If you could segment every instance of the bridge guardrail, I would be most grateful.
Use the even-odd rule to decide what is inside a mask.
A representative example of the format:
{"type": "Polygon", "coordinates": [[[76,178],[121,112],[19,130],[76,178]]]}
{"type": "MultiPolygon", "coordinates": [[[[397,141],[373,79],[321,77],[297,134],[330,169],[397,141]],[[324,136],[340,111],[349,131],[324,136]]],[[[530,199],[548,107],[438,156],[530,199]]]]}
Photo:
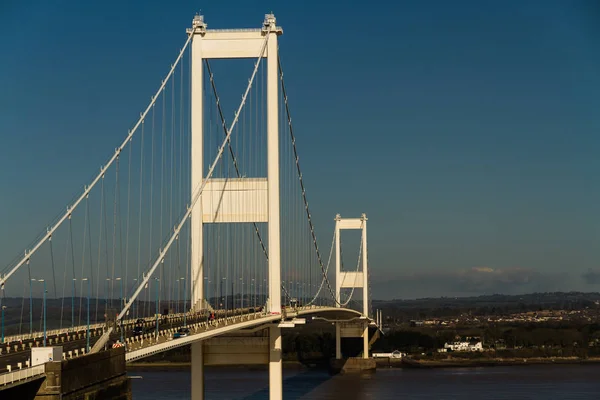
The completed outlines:
{"type": "Polygon", "coordinates": [[[0,375],[0,386],[2,386],[15,382],[26,379],[45,374],[45,366],[42,364],[34,367],[26,368],[11,372],[0,375]]]}
{"type": "MultiPolygon", "coordinates": [[[[43,339],[43,332],[36,331],[31,334],[28,333],[24,334],[5,336],[4,340],[4,344],[8,344],[12,342],[16,342],[24,340],[43,339]]],[[[71,333],[79,333],[87,331],[87,325],[80,325],[78,326],[59,329],[47,330],[46,335],[48,337],[71,333]]],[[[106,327],[106,323],[98,323],[94,324],[90,324],[90,330],[100,329],[106,327]]],[[[137,319],[128,319],[123,321],[123,326],[135,324],[137,319]]],[[[166,318],[182,318],[185,313],[179,313],[177,314],[169,314],[166,318]]],[[[147,322],[151,320],[146,317],[147,322]]],[[[188,316],[192,313],[188,312],[188,316]]]]}

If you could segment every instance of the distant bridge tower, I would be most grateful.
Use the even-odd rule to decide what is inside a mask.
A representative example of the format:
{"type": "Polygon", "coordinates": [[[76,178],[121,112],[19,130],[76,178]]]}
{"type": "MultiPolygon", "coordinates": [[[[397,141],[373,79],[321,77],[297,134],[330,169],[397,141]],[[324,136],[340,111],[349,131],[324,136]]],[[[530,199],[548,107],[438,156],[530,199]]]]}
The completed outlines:
{"type": "MultiPolygon", "coordinates": [[[[267,65],[267,178],[258,178],[259,184],[246,185],[246,178],[230,179],[210,179],[205,187],[201,202],[196,204],[191,214],[191,302],[195,309],[205,308],[204,290],[203,223],[241,223],[268,222],[268,271],[269,287],[268,310],[272,313],[281,313],[280,262],[280,220],[278,98],[278,36],[282,34],[282,29],[276,26],[276,20],[273,14],[266,14],[262,29],[228,29],[208,30],[202,16],[195,16],[191,29],[186,32],[192,35],[191,67],[191,192],[198,188],[204,178],[203,163],[204,126],[203,103],[203,59],[216,59],[259,58],[267,35],[268,40],[264,55],[267,65]],[[223,194],[220,209],[236,210],[231,213],[220,212],[210,200],[212,191],[223,194]],[[258,201],[248,202],[241,198],[242,191],[252,191],[258,201]]],[[[282,399],[281,329],[275,326],[270,328],[270,399],[282,399]]],[[[202,342],[192,343],[192,399],[204,399],[204,382],[202,342]]]]}
{"type": "Polygon", "coordinates": [[[356,324],[344,325],[340,323],[336,323],[336,359],[341,359],[341,337],[363,337],[363,357],[368,359],[368,350],[369,344],[367,319],[369,315],[369,301],[367,237],[367,215],[363,213],[360,218],[343,218],[337,213],[335,220],[336,278],[336,293],[337,307],[342,307],[341,288],[362,288],[363,308],[363,317],[365,317],[365,321],[360,328],[360,332],[357,332],[356,324]],[[357,271],[341,271],[341,246],[340,244],[341,230],[362,230],[361,241],[362,268],[357,271]]]}
{"type": "Polygon", "coordinates": [[[360,218],[343,218],[338,214],[336,215],[335,234],[336,264],[336,291],[337,307],[341,306],[341,298],[340,294],[342,288],[362,288],[363,292],[363,315],[368,317],[369,311],[368,273],[367,256],[367,215],[363,213],[360,218]],[[362,267],[360,271],[341,271],[341,248],[340,244],[341,230],[349,230],[352,229],[362,231],[361,239],[362,267]]]}

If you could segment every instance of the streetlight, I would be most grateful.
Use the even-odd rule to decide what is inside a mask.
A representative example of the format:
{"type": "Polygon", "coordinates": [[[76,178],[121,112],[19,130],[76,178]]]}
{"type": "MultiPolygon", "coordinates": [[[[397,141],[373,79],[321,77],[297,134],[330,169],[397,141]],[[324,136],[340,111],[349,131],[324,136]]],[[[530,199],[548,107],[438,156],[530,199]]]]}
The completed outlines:
{"type": "Polygon", "coordinates": [[[72,281],[73,281],[72,288],[72,330],[74,327],[74,300],[75,286],[76,278],[73,278],[72,281]]]}
{"type": "Polygon", "coordinates": [[[223,289],[223,285],[224,281],[228,278],[224,277],[223,277],[221,281],[220,289],[222,301],[221,300],[221,305],[225,304],[225,311],[227,308],[227,299],[224,293],[223,289]]]}
{"type": "Polygon", "coordinates": [[[156,289],[157,287],[156,294],[156,336],[158,339],[159,329],[159,291],[160,287],[159,282],[159,278],[154,278],[156,282],[156,289]]]}
{"type": "Polygon", "coordinates": [[[1,310],[1,320],[2,324],[1,331],[1,340],[4,345],[4,329],[5,313],[5,309],[8,308],[4,305],[2,305],[1,310]]]}
{"type": "Polygon", "coordinates": [[[46,283],[44,279],[37,279],[37,280],[32,278],[31,281],[35,281],[43,283],[44,288],[43,295],[43,331],[44,329],[43,336],[43,346],[46,347],[47,338],[46,323],[47,317],[46,319],[47,314],[46,305],[46,283]]]}
{"type": "Polygon", "coordinates": [[[184,282],[184,300],[183,304],[184,320],[184,327],[186,327],[187,307],[187,285],[185,282],[185,277],[183,277],[179,279],[182,279],[184,282]]]}
{"type": "Polygon", "coordinates": [[[109,317],[108,316],[108,291],[109,281],[111,281],[111,279],[110,278],[106,278],[105,285],[105,318],[109,317]]]}
{"type": "MultiPolygon", "coordinates": [[[[32,282],[30,279],[29,286],[29,293],[30,297],[29,302],[29,318],[30,322],[29,326],[30,334],[30,338],[31,340],[32,332],[32,315],[33,311],[32,302],[32,282]]],[[[29,259],[27,262],[28,266],[29,264],[29,259]]]]}
{"type": "MultiPolygon", "coordinates": [[[[205,276],[204,279],[205,283],[204,284],[206,291],[206,293],[205,298],[207,299],[207,303],[209,303],[210,303],[210,299],[209,292],[210,287],[209,285],[210,281],[208,278],[208,276],[205,276]]],[[[208,304],[207,304],[207,308],[208,308],[208,304]]]]}
{"type": "Polygon", "coordinates": [[[176,279],[177,289],[177,297],[175,307],[175,313],[176,315],[179,314],[180,293],[180,278],[178,278],[176,279]]]}
{"type": "MultiPolygon", "coordinates": [[[[136,308],[137,298],[136,298],[133,303],[132,305],[133,311],[132,309],[132,314],[137,321],[138,315],[136,311],[136,308]]],[[[132,280],[135,282],[137,282],[137,280],[139,279],[135,278],[132,280]]],[[[134,284],[135,287],[135,283],[134,284]]]]}
{"type": "MultiPolygon", "coordinates": [[[[4,343],[4,311],[6,308],[6,306],[2,305],[1,310],[2,310],[1,315],[1,338],[1,342],[4,343]]],[[[3,292],[4,288],[4,284],[3,283],[0,287],[0,288],[3,292]]],[[[1,299],[4,298],[4,293],[2,293],[2,295],[0,298],[0,305],[1,303],[1,299]]]]}
{"type": "Polygon", "coordinates": [[[86,339],[86,354],[89,353],[90,349],[90,292],[90,280],[87,278],[82,278],[82,281],[87,281],[88,290],[87,299],[87,320],[86,339]]]}
{"type": "MultiPolygon", "coordinates": [[[[118,277],[114,279],[117,281],[119,281],[120,285],[120,293],[119,310],[120,310],[123,304],[123,282],[121,278],[122,277],[118,277]]],[[[124,343],[124,335],[122,323],[122,319],[120,322],[121,322],[121,342],[124,343]]]]}

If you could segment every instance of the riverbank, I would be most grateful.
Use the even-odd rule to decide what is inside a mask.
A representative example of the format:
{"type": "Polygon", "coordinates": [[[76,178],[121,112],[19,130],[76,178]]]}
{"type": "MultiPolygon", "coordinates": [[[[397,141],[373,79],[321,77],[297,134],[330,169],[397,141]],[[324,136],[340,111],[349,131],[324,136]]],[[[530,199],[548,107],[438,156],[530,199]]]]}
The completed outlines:
{"type": "Polygon", "coordinates": [[[531,358],[490,358],[470,359],[452,358],[432,360],[424,359],[413,359],[409,357],[405,357],[401,359],[380,359],[376,360],[377,368],[464,368],[483,367],[506,366],[548,365],[569,364],[600,364],[600,357],[589,358],[567,357],[531,358]]]}
{"type": "MultiPolygon", "coordinates": [[[[418,368],[422,369],[445,368],[463,368],[509,366],[546,365],[575,364],[600,364],[600,357],[585,358],[569,357],[529,358],[492,358],[470,359],[452,358],[432,360],[430,359],[414,359],[410,357],[405,357],[401,359],[375,359],[377,369],[394,368],[418,368]]],[[[191,366],[191,362],[179,362],[157,361],[155,362],[139,362],[131,363],[127,365],[128,370],[188,370],[191,366]]],[[[326,365],[308,365],[295,361],[284,361],[283,363],[286,368],[322,368],[327,369],[326,365]]],[[[246,366],[239,366],[239,368],[260,370],[269,367],[266,365],[250,365],[246,366]]],[[[219,366],[210,368],[221,368],[219,366]]],[[[233,366],[227,366],[228,369],[233,366]]]]}

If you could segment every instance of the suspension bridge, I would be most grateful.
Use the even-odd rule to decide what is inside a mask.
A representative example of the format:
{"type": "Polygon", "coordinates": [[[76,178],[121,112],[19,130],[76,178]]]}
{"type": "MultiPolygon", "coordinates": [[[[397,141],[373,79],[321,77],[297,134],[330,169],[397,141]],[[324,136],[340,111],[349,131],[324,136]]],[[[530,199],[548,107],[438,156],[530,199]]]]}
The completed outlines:
{"type": "Polygon", "coordinates": [[[336,358],[341,358],[341,337],[363,337],[363,357],[368,358],[369,326],[377,327],[379,319],[370,307],[366,214],[352,218],[332,217],[334,228],[325,253],[319,246],[304,180],[277,40],[283,31],[272,14],[267,14],[260,29],[208,29],[203,16],[195,15],[185,41],[154,95],[112,154],[72,200],[30,245],[0,272],[2,310],[1,385],[44,374],[44,370],[31,364],[31,348],[43,346],[63,346],[63,358],[74,358],[123,345],[127,363],[181,346],[192,345],[192,399],[204,398],[204,365],[240,363],[268,363],[270,399],[282,399],[281,330],[320,320],[336,323],[336,358]],[[230,120],[220,97],[215,59],[248,59],[248,82],[230,120]],[[345,268],[341,231],[359,230],[358,257],[345,268]],[[12,317],[5,327],[4,314],[9,301],[8,292],[22,303],[9,306],[12,317]]]}

